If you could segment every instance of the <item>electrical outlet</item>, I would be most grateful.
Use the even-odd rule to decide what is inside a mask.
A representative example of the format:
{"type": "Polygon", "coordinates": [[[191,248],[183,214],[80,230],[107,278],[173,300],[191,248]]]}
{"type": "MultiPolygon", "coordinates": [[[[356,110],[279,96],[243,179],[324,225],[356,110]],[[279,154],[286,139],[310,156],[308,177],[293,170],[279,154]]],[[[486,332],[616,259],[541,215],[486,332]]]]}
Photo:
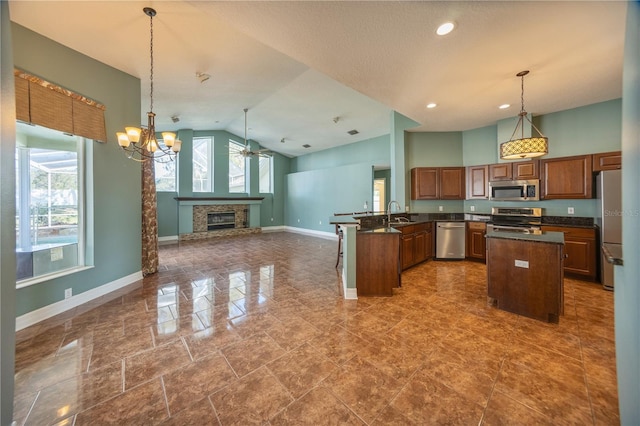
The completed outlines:
{"type": "Polygon", "coordinates": [[[274,220],[273,216],[271,219],[272,223],[274,220]]]}
{"type": "Polygon", "coordinates": [[[443,212],[444,208],[443,206],[439,206],[438,208],[439,212],[443,212]]]}
{"type": "Polygon", "coordinates": [[[471,212],[475,212],[475,206],[470,206],[470,210],[471,212]]]}
{"type": "Polygon", "coordinates": [[[64,296],[65,294],[65,299],[72,297],[72,288],[69,288],[65,289],[65,291],[64,296]]]}
{"type": "Polygon", "coordinates": [[[319,221],[319,225],[322,225],[322,221],[319,221]]]}
{"type": "Polygon", "coordinates": [[[575,213],[574,208],[575,207],[568,207],[568,214],[574,215],[573,214],[575,213]]]}
{"type": "Polygon", "coordinates": [[[297,222],[300,223],[300,219],[298,217],[297,222]]]}

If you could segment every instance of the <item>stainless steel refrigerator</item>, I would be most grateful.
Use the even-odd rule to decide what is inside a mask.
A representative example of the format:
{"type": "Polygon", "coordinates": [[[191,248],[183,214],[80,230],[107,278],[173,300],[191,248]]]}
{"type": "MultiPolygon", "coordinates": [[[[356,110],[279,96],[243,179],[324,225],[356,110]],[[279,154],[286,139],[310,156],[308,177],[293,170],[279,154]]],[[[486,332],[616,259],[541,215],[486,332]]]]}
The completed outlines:
{"type": "MultiPolygon", "coordinates": [[[[621,170],[611,170],[609,171],[601,171],[597,177],[596,184],[597,206],[598,215],[596,222],[600,228],[600,244],[611,244],[622,245],[622,215],[621,174],[621,170]]],[[[600,247],[601,269],[601,281],[605,289],[613,290],[614,286],[613,265],[607,262],[600,247]]]]}

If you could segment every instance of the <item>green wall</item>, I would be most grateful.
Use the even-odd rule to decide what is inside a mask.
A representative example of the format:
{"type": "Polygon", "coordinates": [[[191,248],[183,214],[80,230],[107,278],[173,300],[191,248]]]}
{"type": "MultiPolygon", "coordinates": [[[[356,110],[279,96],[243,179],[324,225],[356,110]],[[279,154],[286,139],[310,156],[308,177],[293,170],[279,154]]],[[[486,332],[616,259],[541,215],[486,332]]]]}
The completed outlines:
{"type": "Polygon", "coordinates": [[[299,172],[325,168],[334,167],[362,162],[367,162],[371,165],[390,167],[389,146],[389,134],[377,137],[309,154],[304,155],[291,159],[291,172],[299,172]]]}
{"type": "Polygon", "coordinates": [[[15,326],[16,322],[15,309],[16,280],[15,231],[15,126],[15,107],[11,27],[10,27],[8,2],[2,1],[0,5],[0,112],[0,181],[0,193],[2,197],[0,204],[0,425],[10,425],[13,420],[15,345],[15,326]]]}
{"type": "Polygon", "coordinates": [[[139,272],[141,259],[141,231],[140,170],[139,164],[127,159],[118,146],[115,133],[126,125],[140,122],[140,80],[81,54],[16,24],[12,24],[14,63],[16,67],[96,100],[106,106],[105,116],[108,143],[102,144],[89,141],[88,151],[93,150],[93,162],[87,166],[93,169],[93,180],[88,182],[87,189],[93,193],[93,205],[88,207],[89,220],[94,224],[94,234],[88,236],[88,244],[93,247],[94,268],[16,290],[16,314],[21,315],[64,299],[64,290],[71,287],[75,295],[139,272]]]}
{"type": "Polygon", "coordinates": [[[638,183],[640,182],[640,2],[629,2],[626,29],[623,75],[622,130],[622,165],[623,219],[623,246],[624,266],[615,266],[614,274],[615,278],[614,304],[615,308],[615,331],[618,389],[620,413],[620,425],[640,425],[640,360],[640,333],[638,329],[640,322],[640,223],[640,192],[638,183]]]}
{"type": "Polygon", "coordinates": [[[371,205],[373,186],[373,169],[371,163],[361,163],[331,168],[306,171],[289,174],[287,178],[287,196],[286,209],[287,225],[293,227],[333,233],[335,229],[334,225],[329,224],[329,218],[338,212],[347,212],[362,211],[365,200],[371,205]]]}

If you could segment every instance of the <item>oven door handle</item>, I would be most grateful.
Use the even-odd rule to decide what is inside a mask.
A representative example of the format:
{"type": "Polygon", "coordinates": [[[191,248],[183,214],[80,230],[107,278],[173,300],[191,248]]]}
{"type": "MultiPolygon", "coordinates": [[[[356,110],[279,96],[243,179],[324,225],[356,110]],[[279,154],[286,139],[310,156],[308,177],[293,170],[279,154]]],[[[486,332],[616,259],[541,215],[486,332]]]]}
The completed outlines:
{"type": "Polygon", "coordinates": [[[528,232],[532,229],[528,227],[523,227],[505,226],[493,225],[489,225],[493,231],[520,231],[524,231],[528,232]]]}

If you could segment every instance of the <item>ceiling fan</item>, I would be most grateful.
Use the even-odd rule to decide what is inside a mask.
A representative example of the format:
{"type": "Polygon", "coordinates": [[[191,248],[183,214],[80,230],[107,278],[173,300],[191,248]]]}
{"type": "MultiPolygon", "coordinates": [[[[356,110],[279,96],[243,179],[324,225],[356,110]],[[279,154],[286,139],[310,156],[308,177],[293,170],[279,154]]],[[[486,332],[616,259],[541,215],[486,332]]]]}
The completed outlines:
{"type": "Polygon", "coordinates": [[[273,153],[270,149],[261,149],[252,151],[249,146],[247,138],[247,115],[248,109],[244,108],[245,129],[244,140],[244,148],[240,152],[241,155],[246,158],[249,157],[271,157],[273,153]]]}

